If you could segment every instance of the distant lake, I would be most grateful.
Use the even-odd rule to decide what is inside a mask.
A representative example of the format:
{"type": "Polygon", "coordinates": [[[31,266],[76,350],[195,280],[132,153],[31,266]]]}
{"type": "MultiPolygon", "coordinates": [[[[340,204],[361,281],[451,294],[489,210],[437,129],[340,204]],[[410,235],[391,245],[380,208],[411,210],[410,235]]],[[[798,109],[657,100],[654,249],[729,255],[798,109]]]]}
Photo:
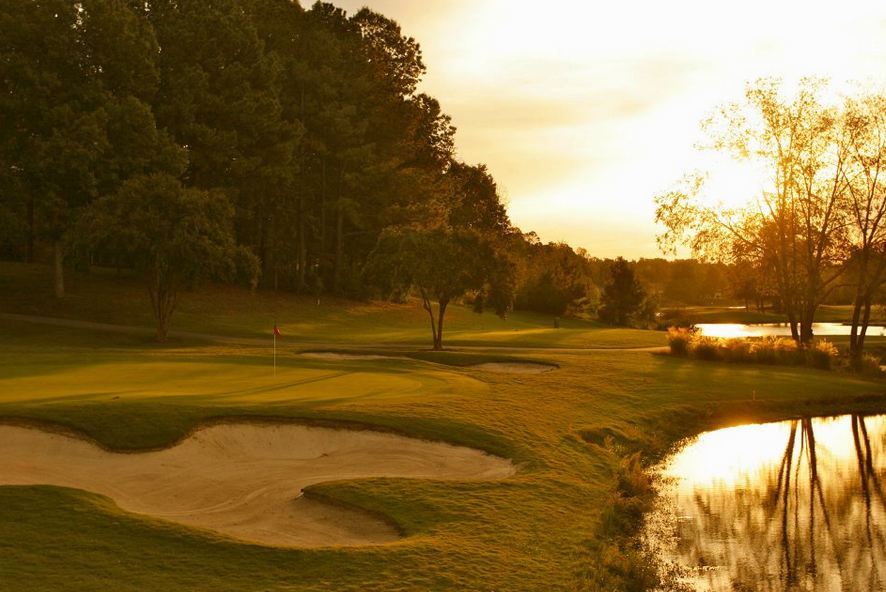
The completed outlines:
{"type": "Polygon", "coordinates": [[[742,426],[705,433],[692,440],[659,468],[664,483],[655,509],[647,517],[647,540],[658,555],[685,568],[684,581],[698,590],[717,592],[753,590],[777,592],[796,591],[886,590],[886,416],[865,417],[854,415],[742,426]]]}
{"type": "MultiPolygon", "coordinates": [[[[695,325],[703,335],[714,337],[728,338],[747,337],[782,336],[791,336],[789,324],[784,323],[739,324],[729,323],[704,323],[695,325]]],[[[813,323],[813,332],[815,336],[850,336],[851,326],[847,324],[831,322],[813,323]]],[[[886,335],[886,327],[879,325],[870,325],[867,330],[866,336],[881,336],[886,335]]]]}

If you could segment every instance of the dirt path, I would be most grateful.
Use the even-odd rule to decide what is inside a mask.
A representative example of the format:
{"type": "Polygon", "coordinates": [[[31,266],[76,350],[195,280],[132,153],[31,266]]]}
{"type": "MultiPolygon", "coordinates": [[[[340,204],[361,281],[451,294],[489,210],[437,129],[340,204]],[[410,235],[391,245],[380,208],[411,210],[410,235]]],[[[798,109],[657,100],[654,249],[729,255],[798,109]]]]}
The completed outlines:
{"type": "Polygon", "coordinates": [[[85,490],[111,497],[123,510],[214,531],[239,540],[267,545],[293,547],[348,546],[386,543],[400,538],[396,527],[378,516],[300,496],[306,486],[327,481],[379,477],[418,478],[454,480],[490,480],[506,478],[516,472],[511,462],[473,449],[378,432],[346,430],[291,425],[223,424],[201,429],[172,448],[144,453],[114,453],[75,437],[21,426],[0,425],[0,485],[25,485],[48,484],[85,490]]]}

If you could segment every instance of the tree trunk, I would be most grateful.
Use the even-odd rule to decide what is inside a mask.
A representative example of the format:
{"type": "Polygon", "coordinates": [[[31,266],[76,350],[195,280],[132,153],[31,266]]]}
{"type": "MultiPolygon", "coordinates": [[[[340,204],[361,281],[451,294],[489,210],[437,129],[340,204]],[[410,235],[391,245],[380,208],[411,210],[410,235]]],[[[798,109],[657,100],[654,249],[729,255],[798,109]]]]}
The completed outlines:
{"type": "Polygon", "coordinates": [[[870,295],[867,295],[864,302],[863,316],[860,327],[857,344],[858,346],[858,359],[860,360],[862,356],[864,348],[864,344],[866,333],[870,320],[870,316],[872,305],[872,299],[870,295]]]}
{"type": "Polygon", "coordinates": [[[448,299],[441,299],[438,304],[437,323],[437,328],[435,336],[434,350],[438,351],[443,349],[442,343],[444,319],[446,308],[448,304],[448,299]]]}
{"type": "Polygon", "coordinates": [[[170,281],[160,269],[155,269],[150,277],[147,290],[151,301],[153,313],[157,324],[156,340],[161,343],[167,342],[169,322],[177,304],[177,288],[174,281],[170,281]]]}
{"type": "Polygon", "coordinates": [[[56,240],[53,245],[54,249],[54,289],[55,297],[60,299],[65,297],[64,272],[63,266],[64,254],[64,250],[61,240],[56,240]]]}
{"type": "Polygon", "coordinates": [[[156,340],[160,343],[166,343],[168,336],[168,317],[157,317],[157,327],[156,340]]]}
{"type": "Polygon", "coordinates": [[[861,359],[862,349],[859,337],[859,331],[860,319],[863,306],[863,298],[860,289],[855,298],[853,305],[853,310],[851,323],[850,342],[850,356],[852,360],[857,361],[861,359]]]}
{"type": "Polygon", "coordinates": [[[298,276],[297,280],[298,284],[298,290],[302,291],[306,288],[307,256],[305,230],[305,226],[302,220],[303,218],[303,212],[300,216],[298,246],[298,252],[297,256],[298,266],[298,276]]]}
{"type": "Polygon", "coordinates": [[[327,247],[326,242],[326,225],[327,221],[326,214],[326,160],[324,157],[321,161],[320,199],[320,252],[321,256],[325,256],[327,247]]]}
{"type": "Polygon", "coordinates": [[[432,346],[434,350],[440,350],[437,331],[437,322],[434,315],[433,306],[427,294],[423,290],[421,291],[422,297],[423,308],[428,312],[430,320],[430,324],[432,332],[432,346]]]}
{"type": "Polygon", "coordinates": [[[816,308],[812,303],[806,303],[801,314],[800,333],[800,344],[805,345],[809,345],[812,341],[814,337],[813,330],[814,315],[816,308]]]}
{"type": "Polygon", "coordinates": [[[261,265],[261,285],[268,286],[269,281],[273,279],[276,264],[273,255],[273,248],[268,248],[269,236],[272,232],[271,226],[272,220],[266,220],[264,216],[265,211],[261,209],[258,216],[259,222],[259,237],[258,254],[261,265]]]}
{"type": "Polygon", "coordinates": [[[800,333],[798,329],[798,322],[795,315],[793,311],[787,313],[792,338],[798,343],[800,343],[800,333]]]}
{"type": "Polygon", "coordinates": [[[27,216],[28,220],[27,241],[27,248],[26,257],[28,263],[33,263],[35,255],[35,206],[33,197],[29,197],[27,204],[27,216]]]}
{"type": "Polygon", "coordinates": [[[336,234],[333,287],[335,292],[338,293],[340,289],[343,260],[343,236],[344,216],[343,209],[339,200],[336,213],[336,234]]]}
{"type": "MultiPolygon", "coordinates": [[[[306,242],[305,205],[306,185],[305,147],[303,143],[299,146],[299,172],[302,182],[298,190],[297,213],[297,224],[296,283],[297,291],[301,293],[306,289],[306,271],[307,265],[306,242]]],[[[305,109],[306,93],[305,84],[300,85],[300,110],[299,115],[301,120],[305,121],[305,109]]]]}
{"type": "Polygon", "coordinates": [[[300,188],[299,193],[297,218],[298,216],[297,231],[297,290],[300,292],[304,291],[306,284],[306,272],[307,264],[305,231],[306,233],[304,198],[304,191],[300,188]]]}

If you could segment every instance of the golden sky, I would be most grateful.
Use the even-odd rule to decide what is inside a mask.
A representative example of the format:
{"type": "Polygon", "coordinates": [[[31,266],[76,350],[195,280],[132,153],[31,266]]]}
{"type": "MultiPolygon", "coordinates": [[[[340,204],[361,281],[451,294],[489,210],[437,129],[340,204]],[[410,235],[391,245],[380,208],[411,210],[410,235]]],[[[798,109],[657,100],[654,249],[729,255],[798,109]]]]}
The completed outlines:
{"type": "Polygon", "coordinates": [[[545,242],[564,240],[597,256],[658,256],[652,197],[701,163],[721,171],[718,187],[740,194],[754,189],[735,170],[696,153],[700,120],[723,102],[740,99],[746,82],[762,76],[780,76],[789,81],[808,74],[880,85],[886,82],[886,0],[803,1],[761,0],[721,2],[716,0],[618,1],[544,0],[332,0],[351,13],[365,5],[392,18],[421,43],[428,72],[421,89],[438,98],[458,129],[456,141],[460,158],[470,163],[486,163],[501,187],[513,222],[525,231],[535,230],[545,242]]]}

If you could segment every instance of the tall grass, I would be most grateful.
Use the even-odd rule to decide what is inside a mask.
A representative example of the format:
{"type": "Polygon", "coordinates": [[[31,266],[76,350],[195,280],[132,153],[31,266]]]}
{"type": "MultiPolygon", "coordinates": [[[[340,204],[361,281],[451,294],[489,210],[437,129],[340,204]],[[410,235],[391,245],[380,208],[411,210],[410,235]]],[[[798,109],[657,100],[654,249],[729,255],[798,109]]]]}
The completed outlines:
{"type": "Polygon", "coordinates": [[[675,355],[686,356],[689,350],[689,345],[694,333],[693,329],[678,327],[670,327],[667,331],[667,338],[671,353],[675,355]]]}
{"type": "Polygon", "coordinates": [[[830,369],[839,355],[837,347],[826,340],[820,340],[808,347],[800,347],[793,339],[778,337],[768,337],[760,339],[748,339],[740,338],[724,339],[702,335],[692,328],[683,328],[671,327],[667,334],[671,354],[709,361],[723,361],[733,363],[752,363],[778,365],[807,365],[815,368],[830,369]]]}

